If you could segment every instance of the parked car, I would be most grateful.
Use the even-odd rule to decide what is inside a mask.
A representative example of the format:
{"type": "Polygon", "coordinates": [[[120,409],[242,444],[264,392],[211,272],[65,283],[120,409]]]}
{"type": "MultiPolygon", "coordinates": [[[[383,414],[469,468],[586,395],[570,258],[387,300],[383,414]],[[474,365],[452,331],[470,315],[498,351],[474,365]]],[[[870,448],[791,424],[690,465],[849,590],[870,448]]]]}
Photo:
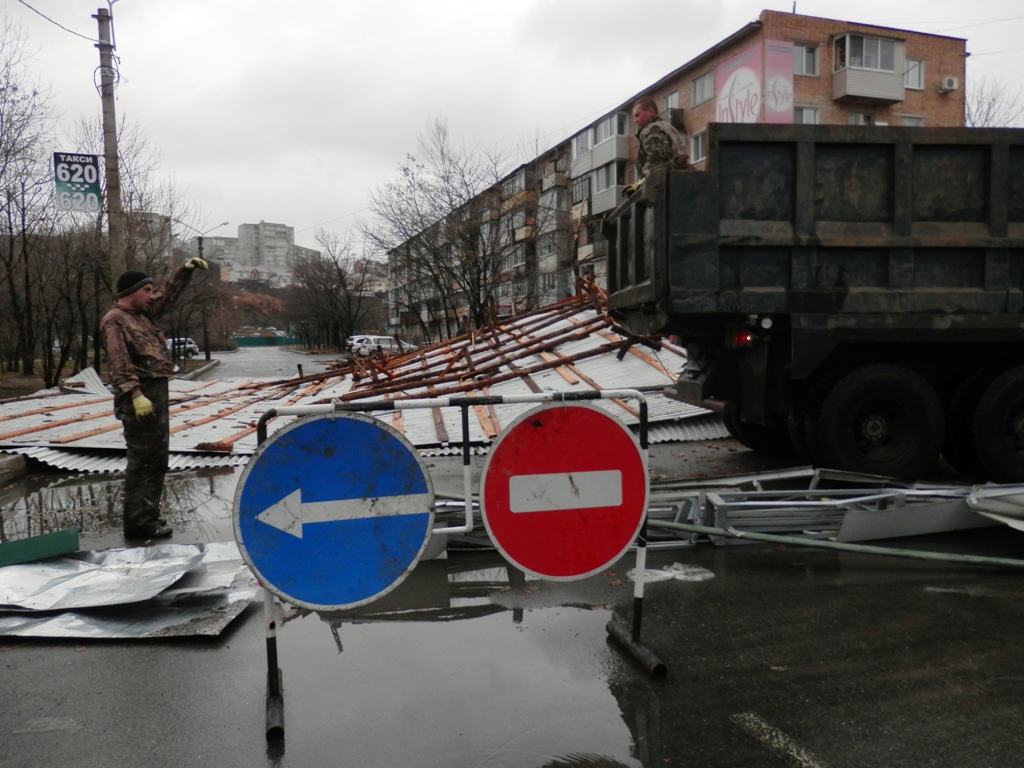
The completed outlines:
{"type": "Polygon", "coordinates": [[[190,338],[169,338],[166,341],[168,351],[172,353],[172,357],[183,357],[190,359],[200,353],[196,343],[190,338]]]}
{"type": "Polygon", "coordinates": [[[353,355],[366,356],[377,356],[382,353],[393,354],[399,354],[416,349],[416,345],[395,338],[391,336],[377,335],[357,335],[348,338],[347,343],[353,355]]]}

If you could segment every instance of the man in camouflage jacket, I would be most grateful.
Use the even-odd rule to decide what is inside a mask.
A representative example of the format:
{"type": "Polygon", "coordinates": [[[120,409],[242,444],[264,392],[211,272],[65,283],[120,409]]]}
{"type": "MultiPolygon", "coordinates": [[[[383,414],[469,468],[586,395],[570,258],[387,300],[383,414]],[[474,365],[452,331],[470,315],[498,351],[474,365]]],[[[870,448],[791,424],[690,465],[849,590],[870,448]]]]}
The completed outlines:
{"type": "Polygon", "coordinates": [[[672,125],[661,118],[656,104],[652,98],[644,97],[636,102],[633,108],[634,122],[637,128],[638,150],[636,165],[637,173],[637,182],[641,182],[654,167],[670,162],[673,168],[685,168],[688,161],[684,139],[672,125]]]}
{"type": "Polygon", "coordinates": [[[163,333],[153,321],[171,307],[187,286],[195,268],[206,269],[208,265],[202,259],[192,258],[174,273],[162,291],[154,290],[153,280],[142,272],[127,271],[117,280],[115,304],[100,321],[100,330],[109,365],[110,380],[116,390],[114,402],[115,414],[122,424],[127,450],[123,514],[124,536],[129,539],[168,538],[173,530],[159,514],[164,477],[168,469],[169,441],[168,381],[175,371],[163,333]]]}

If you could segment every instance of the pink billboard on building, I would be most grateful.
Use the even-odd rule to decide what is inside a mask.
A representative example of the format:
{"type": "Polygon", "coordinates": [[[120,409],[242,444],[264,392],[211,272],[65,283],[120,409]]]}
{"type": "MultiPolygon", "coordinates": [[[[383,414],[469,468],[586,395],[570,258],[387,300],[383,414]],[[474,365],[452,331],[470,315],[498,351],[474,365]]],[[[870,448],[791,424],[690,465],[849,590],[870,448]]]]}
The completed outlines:
{"type": "Polygon", "coordinates": [[[752,45],[718,66],[715,75],[716,101],[715,120],[719,122],[744,123],[791,123],[793,118],[793,52],[792,43],[781,41],[765,41],[763,51],[760,44],[752,45]]]}
{"type": "Polygon", "coordinates": [[[759,122],[762,102],[761,91],[761,68],[762,58],[760,45],[752,45],[717,67],[715,76],[716,90],[716,99],[715,120],[719,122],[740,123],[752,123],[759,122]]]}
{"type": "Polygon", "coordinates": [[[793,123],[794,94],[793,73],[793,43],[780,41],[766,41],[764,59],[764,123],[793,123]]]}

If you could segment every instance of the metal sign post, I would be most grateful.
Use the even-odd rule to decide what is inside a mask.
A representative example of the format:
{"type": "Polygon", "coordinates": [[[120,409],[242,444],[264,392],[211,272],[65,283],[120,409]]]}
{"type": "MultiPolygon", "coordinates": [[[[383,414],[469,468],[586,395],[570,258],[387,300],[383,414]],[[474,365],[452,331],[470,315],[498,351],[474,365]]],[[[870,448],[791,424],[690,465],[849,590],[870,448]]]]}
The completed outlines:
{"type": "Polygon", "coordinates": [[[608,633],[656,677],[667,670],[639,640],[646,556],[647,468],[647,405],[642,393],[633,389],[509,396],[464,396],[410,400],[383,400],[268,409],[257,424],[258,448],[241,476],[234,503],[234,531],[242,556],[264,587],[268,668],[267,739],[284,738],[283,692],[276,645],[279,616],[274,598],[316,610],[338,610],[365,605],[387,594],[411,573],[422,555],[430,536],[473,532],[468,410],[472,407],[518,403],[549,403],[516,420],[497,440],[485,467],[481,495],[485,523],[506,557],[519,568],[549,579],[584,578],[618,559],[635,539],[638,550],[632,634],[627,637],[618,624],[609,621],[608,633]],[[465,525],[434,528],[434,495],[430,477],[414,447],[397,430],[358,412],[461,407],[465,504],[465,525]],[[639,441],[619,422],[596,407],[570,404],[603,399],[639,401],[639,441]],[[307,416],[288,425],[268,439],[267,422],[281,415],[307,416]],[[576,530],[573,536],[547,536],[568,520],[576,530]],[[576,544],[580,535],[588,540],[580,557],[576,544]],[[534,553],[527,540],[536,540],[539,551],[534,553]],[[544,538],[558,538],[554,549],[544,538]],[[521,439],[527,450],[516,450],[521,439]]]}

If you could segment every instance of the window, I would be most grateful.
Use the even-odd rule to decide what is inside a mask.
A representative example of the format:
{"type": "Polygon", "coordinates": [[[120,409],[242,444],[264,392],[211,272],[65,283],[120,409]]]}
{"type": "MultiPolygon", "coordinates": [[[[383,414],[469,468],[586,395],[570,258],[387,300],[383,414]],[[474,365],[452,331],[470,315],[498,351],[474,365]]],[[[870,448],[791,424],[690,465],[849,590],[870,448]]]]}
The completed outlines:
{"type": "Polygon", "coordinates": [[[590,151],[590,141],[591,131],[590,128],[574,137],[573,142],[573,157],[576,158],[580,157],[590,151]]]}
{"type": "Polygon", "coordinates": [[[523,171],[518,171],[505,179],[504,189],[505,197],[512,196],[526,188],[526,173],[523,171]]]}
{"type": "Polygon", "coordinates": [[[706,131],[702,131],[690,136],[690,162],[694,163],[706,159],[707,143],[707,136],[706,131]]]}
{"type": "Polygon", "coordinates": [[[625,113],[616,113],[605,118],[593,127],[593,146],[595,147],[599,144],[618,135],[625,135],[626,131],[626,117],[625,113]]]}
{"type": "Polygon", "coordinates": [[[695,79],[692,83],[692,105],[696,106],[710,100],[713,96],[713,78],[714,72],[711,71],[695,79]]]}
{"type": "Polygon", "coordinates": [[[542,258],[555,255],[556,251],[556,242],[554,236],[549,234],[544,236],[539,240],[538,249],[538,255],[542,258]]]}
{"type": "Polygon", "coordinates": [[[622,185],[624,174],[624,162],[613,162],[601,167],[595,171],[594,175],[595,193],[601,192],[612,187],[622,185]]]}
{"type": "Polygon", "coordinates": [[[895,41],[891,39],[852,34],[847,34],[836,38],[834,42],[834,67],[836,71],[847,68],[864,69],[891,72],[895,71],[895,41]]]}
{"type": "Polygon", "coordinates": [[[818,73],[817,60],[817,46],[802,44],[794,44],[793,48],[794,60],[794,74],[799,75],[816,76],[818,73]]]}
{"type": "Polygon", "coordinates": [[[906,61],[906,69],[904,75],[904,87],[909,89],[924,90],[924,61],[917,59],[908,59],[906,61]]]}
{"type": "Polygon", "coordinates": [[[849,112],[848,115],[848,125],[870,125],[874,124],[874,116],[870,113],[849,112]]]}
{"type": "Polygon", "coordinates": [[[663,110],[675,109],[678,108],[679,102],[679,96],[678,89],[668,94],[663,97],[663,110]]]}
{"type": "Polygon", "coordinates": [[[802,107],[798,106],[794,108],[794,123],[799,124],[818,124],[819,118],[818,109],[811,107],[802,107]]]}
{"type": "Polygon", "coordinates": [[[574,205],[578,204],[587,200],[590,195],[590,176],[586,176],[573,181],[572,200],[574,205]]]}
{"type": "Polygon", "coordinates": [[[920,117],[902,116],[900,122],[901,126],[916,127],[921,127],[924,123],[924,118],[920,117]]]}

